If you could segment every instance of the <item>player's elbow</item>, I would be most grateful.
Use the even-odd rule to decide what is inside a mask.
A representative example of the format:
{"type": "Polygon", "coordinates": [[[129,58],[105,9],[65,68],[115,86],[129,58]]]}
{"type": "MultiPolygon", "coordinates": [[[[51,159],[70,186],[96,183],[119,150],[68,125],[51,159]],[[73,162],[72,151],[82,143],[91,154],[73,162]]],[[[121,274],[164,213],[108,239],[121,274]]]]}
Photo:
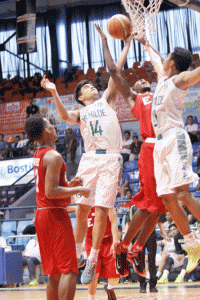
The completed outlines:
{"type": "Polygon", "coordinates": [[[55,193],[53,189],[54,188],[47,188],[45,191],[45,195],[48,199],[52,199],[55,198],[55,193]]]}

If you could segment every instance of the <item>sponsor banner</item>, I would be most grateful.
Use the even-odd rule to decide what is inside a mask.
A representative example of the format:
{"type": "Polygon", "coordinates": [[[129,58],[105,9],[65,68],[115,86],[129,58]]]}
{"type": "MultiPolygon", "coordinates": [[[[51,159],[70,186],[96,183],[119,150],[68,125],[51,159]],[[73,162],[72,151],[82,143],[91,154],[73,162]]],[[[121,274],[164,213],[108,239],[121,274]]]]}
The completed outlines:
{"type": "Polygon", "coordinates": [[[29,104],[27,101],[22,101],[18,102],[4,103],[0,104],[0,132],[4,134],[5,135],[15,135],[20,133],[18,132],[24,131],[24,127],[26,119],[27,114],[26,113],[26,109],[29,104]]]}
{"type": "MultiPolygon", "coordinates": [[[[22,159],[8,160],[1,161],[0,166],[0,186],[8,186],[12,185],[15,181],[25,174],[31,169],[33,168],[33,158],[26,158],[22,159]]],[[[34,178],[34,174],[33,170],[32,170],[18,182],[17,181],[17,185],[21,184],[25,184],[29,182],[30,180],[34,178]]]]}

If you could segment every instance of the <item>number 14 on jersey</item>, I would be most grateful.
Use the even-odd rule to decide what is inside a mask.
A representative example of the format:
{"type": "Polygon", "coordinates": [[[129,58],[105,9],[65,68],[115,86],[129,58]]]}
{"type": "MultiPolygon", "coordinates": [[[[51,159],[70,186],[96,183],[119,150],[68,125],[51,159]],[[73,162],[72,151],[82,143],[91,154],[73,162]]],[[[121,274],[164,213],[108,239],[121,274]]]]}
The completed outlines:
{"type": "Polygon", "coordinates": [[[92,130],[92,134],[94,137],[97,133],[98,134],[102,135],[103,131],[100,125],[99,126],[99,122],[97,119],[96,121],[92,121],[94,122],[90,121],[89,125],[90,123],[91,132],[92,130]]]}

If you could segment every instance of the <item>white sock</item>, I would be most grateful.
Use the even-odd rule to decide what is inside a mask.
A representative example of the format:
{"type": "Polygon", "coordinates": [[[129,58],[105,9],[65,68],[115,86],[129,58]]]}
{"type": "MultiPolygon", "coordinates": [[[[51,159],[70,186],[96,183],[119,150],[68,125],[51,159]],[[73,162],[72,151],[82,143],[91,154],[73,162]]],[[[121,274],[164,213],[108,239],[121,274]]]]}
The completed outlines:
{"type": "Polygon", "coordinates": [[[92,295],[88,294],[88,300],[95,300],[95,295],[92,295]]]}
{"type": "Polygon", "coordinates": [[[107,289],[109,290],[114,289],[115,286],[112,286],[112,285],[108,283],[107,289]]]}
{"type": "Polygon", "coordinates": [[[148,270],[146,273],[146,278],[149,279],[150,279],[150,272],[148,270]]]}
{"type": "Polygon", "coordinates": [[[182,269],[180,275],[183,279],[185,275],[186,274],[186,270],[184,269],[182,269]]]}
{"type": "Polygon", "coordinates": [[[81,255],[82,251],[82,243],[77,243],[76,246],[76,251],[77,259],[79,259],[81,255]]]}
{"type": "Polygon", "coordinates": [[[164,270],[163,275],[165,278],[168,278],[169,272],[168,270],[164,270]]]}
{"type": "Polygon", "coordinates": [[[158,270],[156,276],[159,278],[160,277],[162,273],[159,271],[158,270]]]}
{"type": "Polygon", "coordinates": [[[188,234],[183,236],[186,244],[190,247],[195,247],[197,244],[197,240],[196,242],[195,236],[193,232],[191,232],[188,234]]]}
{"type": "Polygon", "coordinates": [[[88,258],[91,262],[97,262],[99,252],[100,251],[93,248],[91,248],[91,250],[90,254],[88,258]]]}

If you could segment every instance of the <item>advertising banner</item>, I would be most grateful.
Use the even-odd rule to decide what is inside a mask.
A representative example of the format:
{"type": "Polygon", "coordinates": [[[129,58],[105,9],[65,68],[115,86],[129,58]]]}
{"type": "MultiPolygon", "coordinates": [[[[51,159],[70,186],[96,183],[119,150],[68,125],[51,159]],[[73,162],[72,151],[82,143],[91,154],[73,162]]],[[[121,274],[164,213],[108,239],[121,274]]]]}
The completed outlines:
{"type": "MultiPolygon", "coordinates": [[[[0,166],[0,186],[9,186],[14,183],[14,182],[33,168],[33,158],[25,158],[23,159],[19,159],[7,160],[1,161],[0,166]]],[[[33,170],[32,170],[17,183],[17,185],[21,184],[25,184],[29,182],[30,180],[34,178],[34,174],[33,170]]]]}

